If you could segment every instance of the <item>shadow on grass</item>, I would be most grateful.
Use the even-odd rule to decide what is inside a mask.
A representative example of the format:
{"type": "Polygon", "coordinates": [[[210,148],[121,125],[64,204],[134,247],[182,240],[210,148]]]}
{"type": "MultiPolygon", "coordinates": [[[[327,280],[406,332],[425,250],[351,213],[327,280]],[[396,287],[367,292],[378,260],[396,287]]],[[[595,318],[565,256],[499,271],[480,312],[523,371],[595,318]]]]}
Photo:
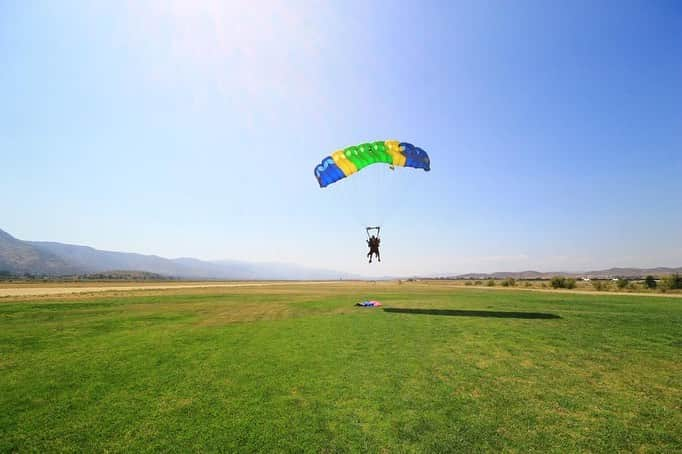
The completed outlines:
{"type": "Polygon", "coordinates": [[[424,309],[402,308],[383,308],[384,312],[409,314],[426,315],[456,316],[467,317],[480,317],[503,318],[534,319],[560,319],[561,317],[557,315],[548,313],[524,312],[491,311],[473,310],[461,310],[439,309],[424,309]]]}

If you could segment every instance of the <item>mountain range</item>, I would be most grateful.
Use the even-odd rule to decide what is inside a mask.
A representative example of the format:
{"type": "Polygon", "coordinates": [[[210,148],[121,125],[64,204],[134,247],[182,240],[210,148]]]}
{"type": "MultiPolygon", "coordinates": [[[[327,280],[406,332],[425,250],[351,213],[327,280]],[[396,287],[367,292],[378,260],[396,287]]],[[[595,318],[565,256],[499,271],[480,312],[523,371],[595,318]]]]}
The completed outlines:
{"type": "MultiPolygon", "coordinates": [[[[99,250],[91,247],[53,242],[20,240],[0,229],[0,274],[50,276],[61,276],[121,272],[132,272],[151,273],[167,277],[187,279],[260,280],[318,280],[341,279],[362,279],[361,276],[330,270],[309,268],[289,263],[259,263],[232,260],[206,261],[193,258],[183,258],[169,259],[153,255],[99,250]]],[[[608,279],[617,277],[638,278],[648,275],[659,277],[663,275],[682,272],[682,268],[619,268],[582,272],[542,272],[536,271],[477,273],[442,276],[436,278],[471,279],[502,279],[510,277],[516,279],[548,279],[557,275],[579,278],[608,279]]]]}
{"type": "Polygon", "coordinates": [[[0,272],[10,273],[14,275],[28,274],[46,276],[58,276],[99,273],[115,271],[138,271],[186,279],[262,280],[304,280],[353,279],[357,276],[332,270],[316,269],[285,263],[259,263],[231,260],[207,261],[190,258],[169,259],[153,255],[99,250],[91,247],[53,242],[35,241],[26,241],[15,238],[7,232],[0,230],[0,272]]]}
{"type": "Polygon", "coordinates": [[[579,278],[601,279],[624,278],[635,279],[644,277],[650,275],[657,277],[674,273],[682,273],[682,267],[675,268],[665,267],[658,267],[656,268],[612,268],[604,270],[597,270],[581,272],[546,272],[532,271],[510,272],[478,273],[472,273],[450,276],[454,279],[503,279],[507,278],[520,279],[550,279],[554,276],[561,276],[579,278]]]}

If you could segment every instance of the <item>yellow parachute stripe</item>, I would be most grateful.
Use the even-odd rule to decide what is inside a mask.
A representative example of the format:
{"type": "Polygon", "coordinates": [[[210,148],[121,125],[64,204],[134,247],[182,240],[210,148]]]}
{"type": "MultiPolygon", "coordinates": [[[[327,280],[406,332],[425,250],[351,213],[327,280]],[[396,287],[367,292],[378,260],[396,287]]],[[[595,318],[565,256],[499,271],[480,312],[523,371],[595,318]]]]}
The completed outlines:
{"type": "Polygon", "coordinates": [[[357,172],[357,168],[345,155],[343,149],[335,152],[330,155],[336,164],[342,171],[346,176],[348,176],[356,172],[357,172]]]}
{"type": "Polygon", "coordinates": [[[387,154],[392,158],[394,166],[400,166],[404,167],[406,162],[406,157],[401,151],[399,145],[399,141],[390,140],[385,141],[386,149],[387,154]]]}

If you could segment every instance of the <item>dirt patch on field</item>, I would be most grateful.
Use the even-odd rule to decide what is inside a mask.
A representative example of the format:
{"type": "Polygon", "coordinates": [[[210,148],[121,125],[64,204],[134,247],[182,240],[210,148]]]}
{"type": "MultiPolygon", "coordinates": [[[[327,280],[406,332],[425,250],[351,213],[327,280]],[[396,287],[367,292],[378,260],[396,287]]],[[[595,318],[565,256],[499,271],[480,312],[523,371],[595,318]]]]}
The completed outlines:
{"type": "Polygon", "coordinates": [[[202,320],[197,324],[200,326],[218,326],[232,323],[253,321],[260,320],[276,320],[289,318],[291,315],[291,305],[286,303],[240,303],[242,304],[230,305],[224,309],[218,311],[214,310],[202,315],[202,320]]]}
{"type": "Polygon", "coordinates": [[[217,283],[160,284],[148,284],[148,283],[129,285],[108,285],[88,286],[74,285],[48,286],[37,284],[24,285],[26,284],[7,285],[0,288],[0,297],[50,296],[63,295],[84,294],[108,292],[122,292],[156,290],[189,289],[201,289],[257,287],[325,284],[329,282],[317,281],[310,282],[239,282],[217,283]]]}

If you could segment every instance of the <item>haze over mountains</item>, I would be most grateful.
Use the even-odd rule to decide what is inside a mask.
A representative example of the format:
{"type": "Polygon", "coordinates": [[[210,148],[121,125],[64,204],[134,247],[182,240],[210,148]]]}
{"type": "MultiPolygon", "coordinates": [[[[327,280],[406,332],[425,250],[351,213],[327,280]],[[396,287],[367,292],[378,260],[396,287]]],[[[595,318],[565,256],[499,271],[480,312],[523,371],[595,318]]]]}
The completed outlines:
{"type": "Polygon", "coordinates": [[[230,260],[216,261],[205,261],[192,258],[183,258],[169,259],[153,255],[98,250],[91,247],[51,242],[19,240],[0,229],[0,271],[7,271],[16,275],[26,274],[56,276],[98,273],[113,271],[141,271],[185,279],[292,280],[350,279],[358,276],[331,270],[313,269],[293,264],[279,263],[256,263],[230,260]]]}
{"type": "MultiPolygon", "coordinates": [[[[53,242],[20,240],[0,229],[0,272],[8,272],[15,275],[63,276],[81,274],[105,273],[115,271],[130,271],[152,273],[168,277],[187,279],[264,280],[300,280],[361,279],[361,276],[330,270],[308,268],[294,264],[278,263],[258,263],[231,260],[207,261],[191,258],[182,258],[170,259],[152,255],[98,250],[91,247],[53,242]]],[[[660,276],[673,273],[682,273],[682,267],[677,268],[613,268],[606,270],[579,272],[541,272],[537,271],[478,273],[432,276],[462,279],[512,278],[519,279],[548,279],[556,275],[607,279],[615,277],[636,278],[648,275],[660,276]]]]}

